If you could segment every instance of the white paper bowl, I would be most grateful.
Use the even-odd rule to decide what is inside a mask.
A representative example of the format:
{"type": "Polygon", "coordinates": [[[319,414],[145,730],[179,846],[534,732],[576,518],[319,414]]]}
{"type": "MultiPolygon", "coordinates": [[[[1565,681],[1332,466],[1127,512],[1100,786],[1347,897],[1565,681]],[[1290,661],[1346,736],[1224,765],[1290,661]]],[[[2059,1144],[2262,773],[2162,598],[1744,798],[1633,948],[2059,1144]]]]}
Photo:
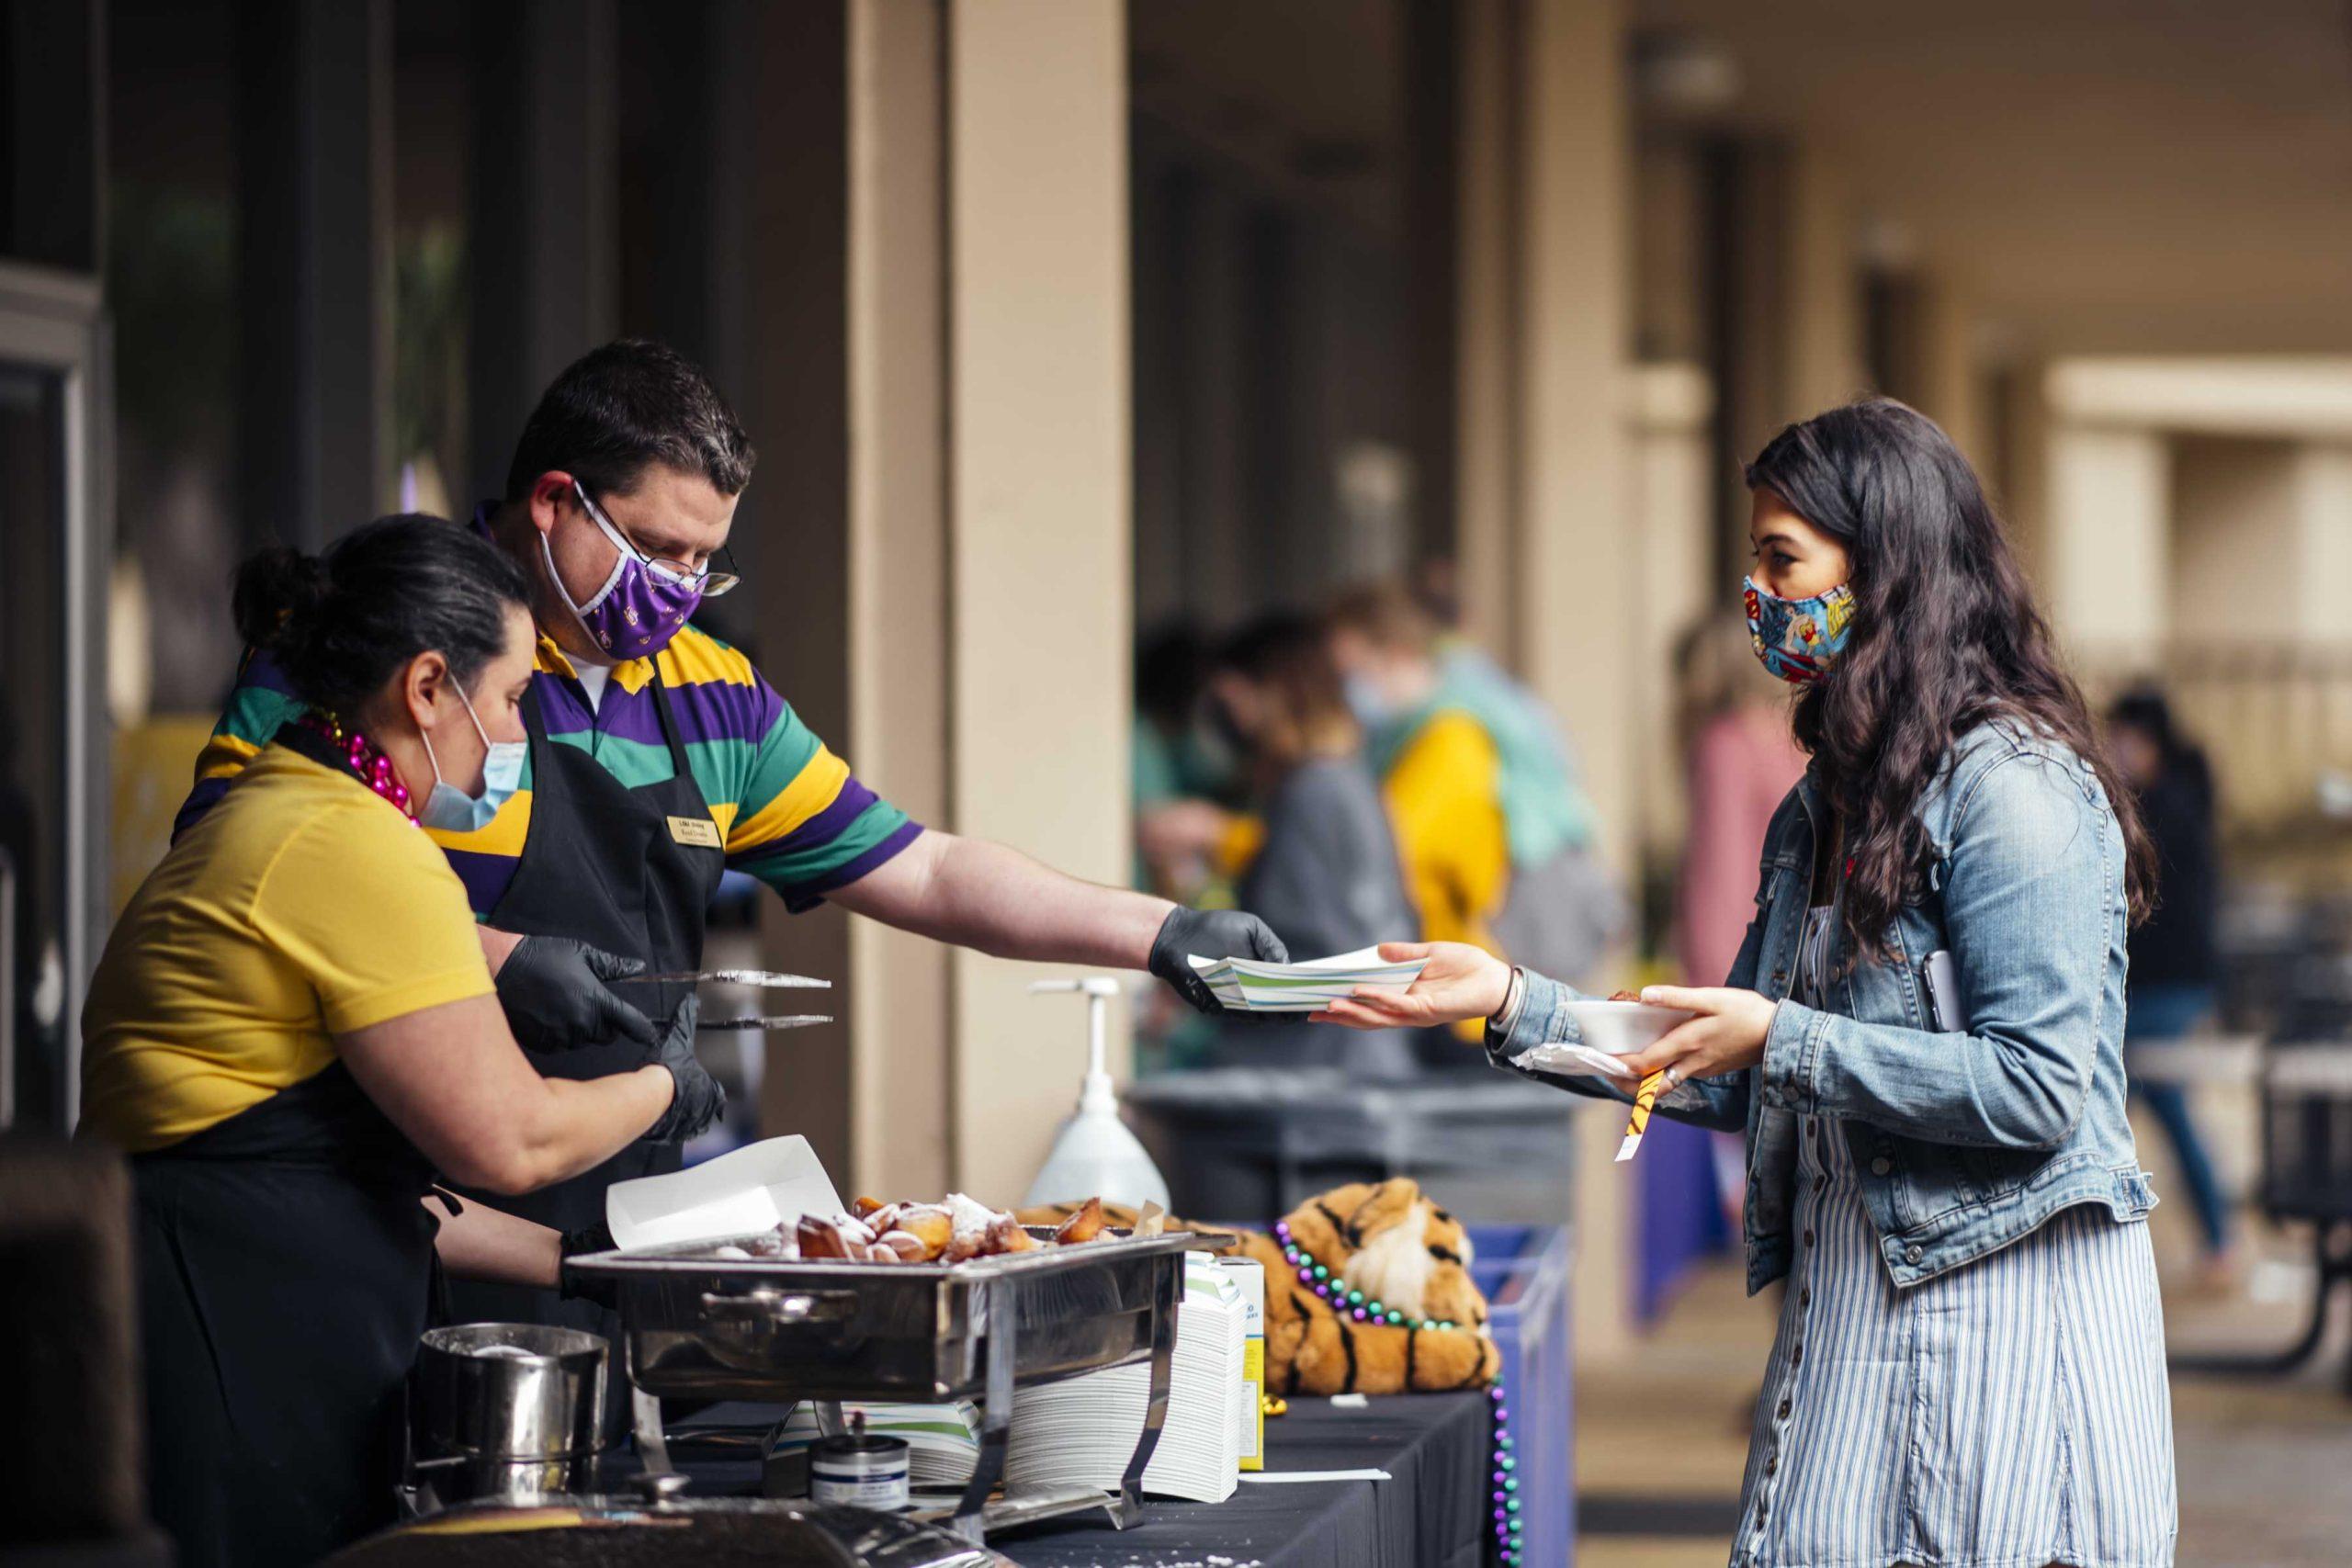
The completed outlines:
{"type": "Polygon", "coordinates": [[[1635,1003],[1578,998],[1563,1004],[1563,1009],[1580,1029],[1584,1044],[1613,1055],[1627,1055],[1646,1048],[1679,1024],[1698,1015],[1688,1010],[1635,1003]]]}

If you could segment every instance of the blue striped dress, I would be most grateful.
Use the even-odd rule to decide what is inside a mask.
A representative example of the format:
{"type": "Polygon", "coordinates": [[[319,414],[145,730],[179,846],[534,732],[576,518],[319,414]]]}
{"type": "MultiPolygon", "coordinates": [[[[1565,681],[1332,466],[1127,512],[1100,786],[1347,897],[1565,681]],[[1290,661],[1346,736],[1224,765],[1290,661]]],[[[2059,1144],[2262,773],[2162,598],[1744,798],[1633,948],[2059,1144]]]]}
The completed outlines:
{"type": "MultiPolygon", "coordinates": [[[[1733,1568],[2157,1568],[2173,1563],[2177,1507],[2161,1307],[2146,1223],[2120,1223],[2094,1206],[2066,1210],[2007,1248],[1903,1291],[1886,1276],[1843,1130],[1833,1119],[1806,1117],[1802,1120],[1795,1246],[1776,1338],[1756,1414],[1733,1568]]],[[[1803,988],[1807,993],[1826,909],[1809,918],[1803,988]]]]}

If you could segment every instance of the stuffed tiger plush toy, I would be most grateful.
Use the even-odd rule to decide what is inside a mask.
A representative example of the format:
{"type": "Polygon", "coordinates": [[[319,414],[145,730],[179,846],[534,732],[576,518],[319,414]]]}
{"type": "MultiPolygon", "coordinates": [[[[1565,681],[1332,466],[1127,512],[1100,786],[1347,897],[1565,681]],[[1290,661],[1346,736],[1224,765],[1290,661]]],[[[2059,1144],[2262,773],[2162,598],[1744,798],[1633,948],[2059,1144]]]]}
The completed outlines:
{"type": "MultiPolygon", "coordinates": [[[[1310,1200],[1284,1218],[1288,1242],[1303,1261],[1292,1263],[1279,1236],[1243,1231],[1229,1252],[1261,1262],[1266,1272],[1266,1384],[1269,1393],[1317,1395],[1454,1390],[1485,1386],[1500,1373],[1499,1350],[1487,1332],[1487,1305],[1470,1278],[1471,1247],[1464,1226],[1408,1178],[1343,1186],[1310,1200]],[[1403,1325],[1355,1320],[1350,1291],[1403,1314],[1403,1325]],[[1329,1298],[1299,1276],[1320,1264],[1329,1298]]],[[[1078,1205],[1052,1205],[1020,1213],[1025,1224],[1057,1224],[1078,1205]]],[[[1133,1224],[1133,1212],[1106,1205],[1114,1225],[1133,1224]]]]}

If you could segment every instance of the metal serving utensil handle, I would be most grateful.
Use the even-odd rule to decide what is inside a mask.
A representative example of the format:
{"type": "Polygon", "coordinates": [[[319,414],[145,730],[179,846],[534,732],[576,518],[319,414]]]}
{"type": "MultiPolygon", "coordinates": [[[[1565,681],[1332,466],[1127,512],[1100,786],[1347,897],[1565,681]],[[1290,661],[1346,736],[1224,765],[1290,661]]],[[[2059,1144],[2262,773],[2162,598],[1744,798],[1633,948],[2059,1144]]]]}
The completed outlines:
{"type": "Polygon", "coordinates": [[[740,1294],[704,1292],[700,1303],[706,1317],[715,1323],[737,1326],[778,1326],[805,1322],[828,1321],[843,1315],[838,1305],[847,1297],[842,1292],[789,1292],[771,1288],[762,1288],[740,1294]]]}

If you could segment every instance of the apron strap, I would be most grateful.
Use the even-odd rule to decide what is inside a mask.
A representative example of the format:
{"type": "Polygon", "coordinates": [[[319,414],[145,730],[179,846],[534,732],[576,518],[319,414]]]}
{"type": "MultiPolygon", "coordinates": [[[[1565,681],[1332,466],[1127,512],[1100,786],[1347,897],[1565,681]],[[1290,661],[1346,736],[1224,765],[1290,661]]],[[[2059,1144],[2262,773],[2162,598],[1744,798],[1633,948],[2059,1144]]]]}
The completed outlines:
{"type": "Polygon", "coordinates": [[[659,670],[658,658],[650,661],[652,671],[650,684],[662,729],[678,778],[692,780],[692,775],[686,751],[681,739],[664,682],[659,670]]]}

